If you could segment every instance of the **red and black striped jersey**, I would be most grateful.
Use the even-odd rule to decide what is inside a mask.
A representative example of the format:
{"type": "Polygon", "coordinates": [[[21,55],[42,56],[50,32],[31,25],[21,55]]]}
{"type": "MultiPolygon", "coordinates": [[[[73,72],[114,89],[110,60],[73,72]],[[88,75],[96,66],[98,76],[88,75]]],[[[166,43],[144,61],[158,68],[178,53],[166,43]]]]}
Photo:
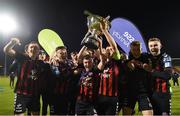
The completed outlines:
{"type": "Polygon", "coordinates": [[[15,57],[17,61],[18,65],[17,66],[17,77],[18,77],[15,89],[15,93],[23,94],[24,95],[28,95],[39,94],[40,85],[39,84],[39,77],[40,79],[42,72],[43,74],[43,70],[45,72],[46,67],[44,67],[43,62],[39,60],[32,60],[27,56],[23,54],[21,54],[17,52],[15,57]]]}
{"type": "Polygon", "coordinates": [[[59,66],[51,66],[52,71],[54,78],[54,85],[55,83],[53,90],[55,94],[67,95],[69,90],[70,83],[69,83],[71,80],[73,76],[72,73],[73,75],[73,65],[72,61],[67,59],[68,60],[63,61],[65,62],[59,63],[59,66]]]}
{"type": "Polygon", "coordinates": [[[168,92],[170,92],[169,88],[170,86],[169,80],[170,78],[170,73],[166,71],[167,68],[171,68],[171,60],[170,56],[165,53],[163,54],[161,54],[155,57],[151,55],[149,55],[149,59],[150,58],[152,63],[152,67],[154,71],[152,74],[154,77],[153,80],[154,78],[153,85],[153,91],[165,93],[168,92]],[[160,74],[160,73],[163,73],[162,77],[160,74]],[[159,76],[154,76],[156,73],[156,75],[158,74],[159,76]],[[168,75],[164,77],[163,75],[165,74],[166,75],[168,75]],[[168,76],[169,74],[169,78],[168,76]]]}
{"type": "Polygon", "coordinates": [[[104,69],[100,76],[100,80],[99,95],[108,96],[118,96],[118,88],[120,73],[120,62],[122,61],[118,60],[114,60],[112,59],[111,61],[106,64],[104,69]]]}
{"type": "Polygon", "coordinates": [[[78,100],[87,101],[93,101],[97,98],[99,86],[99,75],[100,71],[96,68],[91,69],[93,70],[86,72],[88,71],[83,70],[85,71],[82,71],[81,76],[79,82],[79,94],[77,98],[78,100]]]}

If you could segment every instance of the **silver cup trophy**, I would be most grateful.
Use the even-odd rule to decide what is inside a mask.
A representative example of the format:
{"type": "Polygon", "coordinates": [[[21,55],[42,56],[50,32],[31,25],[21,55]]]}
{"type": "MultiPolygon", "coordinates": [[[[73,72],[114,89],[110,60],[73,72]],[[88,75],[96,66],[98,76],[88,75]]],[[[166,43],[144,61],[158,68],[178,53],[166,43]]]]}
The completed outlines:
{"type": "Polygon", "coordinates": [[[89,16],[87,16],[87,21],[88,31],[85,36],[81,42],[81,45],[85,45],[87,48],[94,49],[98,49],[99,47],[99,43],[97,39],[99,38],[103,38],[101,37],[103,34],[101,30],[100,25],[100,24],[105,25],[105,22],[108,24],[108,30],[110,26],[110,22],[107,20],[111,17],[109,16],[105,17],[107,18],[100,17],[102,16],[95,15],[87,11],[84,11],[84,14],[89,16]],[[106,21],[104,21],[105,19],[106,21]]]}

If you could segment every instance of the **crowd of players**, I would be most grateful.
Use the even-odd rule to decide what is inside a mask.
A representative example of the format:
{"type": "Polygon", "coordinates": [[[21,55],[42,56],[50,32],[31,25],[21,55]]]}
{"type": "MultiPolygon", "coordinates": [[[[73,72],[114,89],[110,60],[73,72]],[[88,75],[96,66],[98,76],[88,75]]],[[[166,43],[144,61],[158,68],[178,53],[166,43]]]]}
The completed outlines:
{"type": "Polygon", "coordinates": [[[136,103],[138,102],[138,110],[142,112],[143,115],[171,115],[171,102],[170,85],[169,81],[171,77],[172,72],[171,57],[164,52],[161,52],[162,45],[160,39],[152,37],[148,41],[149,53],[142,53],[141,48],[141,43],[138,41],[133,41],[130,46],[130,51],[128,56],[120,51],[111,35],[110,35],[106,25],[101,26],[101,30],[109,45],[104,49],[102,39],[98,39],[99,43],[99,47],[96,51],[83,46],[79,52],[73,52],[70,54],[71,58],[69,60],[66,46],[58,46],[52,55],[48,58],[46,53],[42,52],[37,42],[32,42],[25,46],[25,52],[21,53],[13,48],[14,46],[20,44],[20,40],[17,38],[12,38],[10,42],[4,47],[4,52],[15,59],[13,69],[17,76],[17,82],[14,90],[15,94],[14,101],[14,115],[23,115],[27,110],[29,115],[40,115],[40,109],[41,105],[40,100],[40,96],[42,96],[42,115],[47,115],[47,106],[49,105],[51,115],[117,115],[121,110],[123,115],[133,115],[136,103]]]}

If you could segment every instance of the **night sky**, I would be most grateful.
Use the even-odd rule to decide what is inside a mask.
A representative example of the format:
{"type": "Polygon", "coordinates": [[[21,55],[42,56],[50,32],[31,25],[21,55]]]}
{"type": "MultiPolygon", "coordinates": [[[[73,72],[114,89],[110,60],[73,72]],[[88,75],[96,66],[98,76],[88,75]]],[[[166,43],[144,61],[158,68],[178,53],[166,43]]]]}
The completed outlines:
{"type": "MultiPolygon", "coordinates": [[[[18,37],[22,42],[22,46],[15,47],[22,52],[24,45],[31,41],[37,41],[38,34],[41,30],[45,28],[49,28],[57,32],[60,36],[68,48],[69,52],[81,49],[80,43],[87,31],[86,19],[86,15],[83,14],[84,10],[88,10],[93,13],[106,17],[107,15],[111,15],[110,21],[115,18],[120,17],[128,19],[136,25],[141,32],[144,38],[146,43],[149,37],[157,37],[161,39],[164,47],[163,49],[169,54],[173,57],[180,57],[180,52],[179,54],[180,46],[180,4],[176,3],[164,3],[150,2],[146,1],[142,3],[136,3],[135,1],[131,0],[124,2],[120,0],[114,1],[116,0],[75,0],[71,1],[65,0],[0,0],[0,12],[7,12],[14,15],[17,21],[19,26],[18,30],[8,35],[3,35],[0,31],[0,53],[1,57],[0,61],[0,65],[4,65],[4,54],[2,50],[5,45],[10,39],[12,37],[18,37]]],[[[8,62],[10,59],[8,56],[8,62]]]]}

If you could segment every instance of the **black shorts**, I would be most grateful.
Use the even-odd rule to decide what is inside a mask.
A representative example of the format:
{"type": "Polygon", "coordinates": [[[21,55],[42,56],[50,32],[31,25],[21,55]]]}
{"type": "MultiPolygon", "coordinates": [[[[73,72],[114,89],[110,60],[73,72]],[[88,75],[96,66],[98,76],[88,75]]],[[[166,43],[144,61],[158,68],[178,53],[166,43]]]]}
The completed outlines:
{"type": "Polygon", "coordinates": [[[15,94],[14,99],[14,113],[17,114],[23,113],[27,111],[25,110],[28,109],[28,111],[33,112],[40,112],[40,98],[36,96],[36,97],[29,95],[27,95],[15,94]]]}
{"type": "Polygon", "coordinates": [[[78,115],[93,115],[97,114],[96,109],[95,111],[95,107],[93,103],[80,100],[78,100],[76,101],[75,114],[78,115]]]}
{"type": "Polygon", "coordinates": [[[112,96],[114,97],[110,96],[104,96],[100,95],[99,97],[98,95],[97,106],[96,107],[98,115],[116,115],[117,112],[119,108],[118,107],[118,97],[112,96]]]}
{"type": "Polygon", "coordinates": [[[146,95],[141,95],[137,96],[129,96],[127,101],[126,106],[132,108],[130,109],[134,109],[136,104],[137,101],[138,103],[138,105],[139,111],[152,110],[153,109],[152,106],[151,102],[148,96],[146,95]]]}
{"type": "Polygon", "coordinates": [[[152,110],[153,109],[152,106],[151,102],[148,96],[139,96],[138,101],[139,107],[139,111],[152,110]]]}
{"type": "Polygon", "coordinates": [[[164,114],[169,115],[171,114],[171,97],[170,93],[166,93],[154,92],[152,98],[152,103],[155,116],[156,115],[160,115],[164,114]]]}

